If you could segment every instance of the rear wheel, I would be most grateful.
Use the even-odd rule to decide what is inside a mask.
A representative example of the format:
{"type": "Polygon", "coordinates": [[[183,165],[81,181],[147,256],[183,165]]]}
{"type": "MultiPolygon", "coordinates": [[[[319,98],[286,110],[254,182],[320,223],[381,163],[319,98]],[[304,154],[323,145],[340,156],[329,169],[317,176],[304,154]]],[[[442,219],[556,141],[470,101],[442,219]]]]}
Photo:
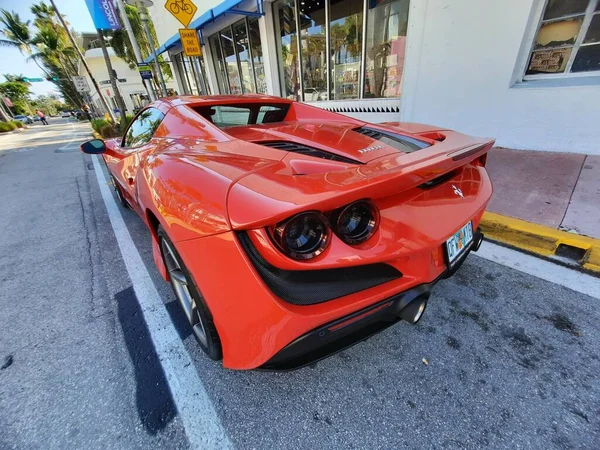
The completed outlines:
{"type": "Polygon", "coordinates": [[[192,328],[193,333],[203,351],[213,360],[218,360],[222,358],[222,350],[220,340],[210,312],[201,294],[171,241],[163,228],[159,224],[158,233],[163,259],[169,275],[174,292],[192,328]]]}

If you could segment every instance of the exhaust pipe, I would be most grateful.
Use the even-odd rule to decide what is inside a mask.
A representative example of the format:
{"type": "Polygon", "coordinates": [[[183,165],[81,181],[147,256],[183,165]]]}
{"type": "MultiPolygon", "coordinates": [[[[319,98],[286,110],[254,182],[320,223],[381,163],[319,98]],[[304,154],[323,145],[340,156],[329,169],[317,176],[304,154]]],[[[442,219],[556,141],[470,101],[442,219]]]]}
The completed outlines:
{"type": "Polygon", "coordinates": [[[429,297],[429,293],[421,295],[402,308],[398,314],[400,318],[414,325],[421,319],[426,308],[429,297]]]}

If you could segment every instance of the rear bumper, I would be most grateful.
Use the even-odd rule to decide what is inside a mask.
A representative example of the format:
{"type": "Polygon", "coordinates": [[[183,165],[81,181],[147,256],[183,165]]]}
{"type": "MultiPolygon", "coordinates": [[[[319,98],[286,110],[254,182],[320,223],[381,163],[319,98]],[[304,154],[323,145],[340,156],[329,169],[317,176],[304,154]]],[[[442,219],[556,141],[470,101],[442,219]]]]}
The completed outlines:
{"type": "Polygon", "coordinates": [[[401,320],[400,311],[413,301],[419,299],[428,300],[433,287],[439,280],[452,276],[461,266],[471,251],[477,251],[483,239],[483,233],[478,229],[474,234],[474,241],[452,268],[445,271],[435,280],[430,283],[421,284],[377,303],[318,327],[296,339],[277,353],[259,368],[265,370],[285,371],[297,369],[314,363],[363,341],[401,320]]]}

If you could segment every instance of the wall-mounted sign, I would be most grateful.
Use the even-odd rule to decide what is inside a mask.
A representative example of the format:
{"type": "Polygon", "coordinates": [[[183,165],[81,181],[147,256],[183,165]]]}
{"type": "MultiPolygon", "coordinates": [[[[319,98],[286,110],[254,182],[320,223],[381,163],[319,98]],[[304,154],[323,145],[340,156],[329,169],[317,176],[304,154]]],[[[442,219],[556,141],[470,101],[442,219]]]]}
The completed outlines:
{"type": "Polygon", "coordinates": [[[150,65],[148,64],[142,63],[138,63],[138,70],[142,79],[152,79],[153,77],[150,65]]]}
{"type": "Polygon", "coordinates": [[[194,29],[179,29],[180,38],[182,43],[183,49],[186,56],[202,56],[202,53],[198,37],[198,32],[194,29]]]}
{"type": "Polygon", "coordinates": [[[102,30],[117,30],[121,29],[120,21],[112,0],[85,0],[87,6],[92,18],[95,28],[102,30]]]}
{"type": "Polygon", "coordinates": [[[185,27],[187,27],[196,13],[197,9],[194,3],[190,0],[168,0],[165,4],[165,8],[185,27]]]}

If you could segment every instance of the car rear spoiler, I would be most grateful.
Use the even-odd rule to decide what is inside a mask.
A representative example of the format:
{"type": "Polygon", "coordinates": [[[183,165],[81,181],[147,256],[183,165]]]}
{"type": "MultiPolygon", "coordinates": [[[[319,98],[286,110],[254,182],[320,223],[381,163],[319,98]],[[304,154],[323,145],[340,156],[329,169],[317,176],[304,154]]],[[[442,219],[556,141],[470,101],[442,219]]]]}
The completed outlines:
{"type": "MultiPolygon", "coordinates": [[[[289,163],[282,160],[248,174],[237,181],[230,189],[227,200],[227,206],[231,228],[238,230],[257,228],[275,224],[297,213],[310,210],[329,211],[340,207],[361,198],[379,198],[400,193],[428,182],[478,159],[484,164],[486,158],[482,158],[494,144],[494,139],[476,138],[452,131],[443,130],[444,140],[416,152],[384,156],[365,165],[349,167],[341,164],[339,171],[329,171],[307,175],[294,174],[289,163]]],[[[332,167],[329,160],[328,167],[332,167]]]]}

